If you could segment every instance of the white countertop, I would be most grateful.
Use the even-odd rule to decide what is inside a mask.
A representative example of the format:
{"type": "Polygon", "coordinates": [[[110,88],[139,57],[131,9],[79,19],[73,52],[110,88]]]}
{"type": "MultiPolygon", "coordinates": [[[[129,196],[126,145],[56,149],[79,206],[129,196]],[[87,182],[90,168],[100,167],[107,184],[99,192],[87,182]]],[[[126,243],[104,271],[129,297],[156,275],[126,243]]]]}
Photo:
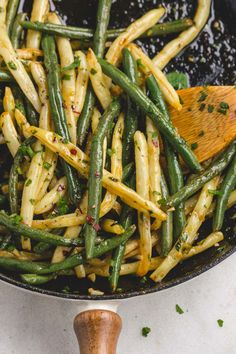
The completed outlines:
{"type": "MultiPolygon", "coordinates": [[[[163,292],[130,300],[121,304],[119,312],[123,319],[123,330],[119,343],[118,354],[203,354],[236,354],[236,275],[236,254],[213,269],[193,280],[173,289],[163,292]],[[141,336],[141,328],[145,326],[151,327],[151,332],[147,338],[141,336]],[[177,303],[184,309],[185,313],[180,315],[174,310],[177,303]],[[217,323],[218,318],[224,320],[224,325],[221,329],[217,323]]],[[[74,316],[79,312],[80,308],[77,304],[31,294],[5,284],[0,283],[0,354],[74,354],[78,353],[76,338],[73,332],[72,325],[74,316]]]]}

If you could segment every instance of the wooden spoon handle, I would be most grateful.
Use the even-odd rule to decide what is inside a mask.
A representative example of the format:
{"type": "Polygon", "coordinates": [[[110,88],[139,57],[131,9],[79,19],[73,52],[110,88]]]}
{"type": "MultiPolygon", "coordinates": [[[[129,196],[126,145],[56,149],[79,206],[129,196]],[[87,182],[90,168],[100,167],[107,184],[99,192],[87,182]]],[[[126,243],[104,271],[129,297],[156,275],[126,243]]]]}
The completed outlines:
{"type": "Polygon", "coordinates": [[[122,322],[120,316],[114,312],[106,310],[88,310],[77,315],[74,320],[74,328],[78,341],[80,349],[80,354],[116,354],[116,349],[117,343],[122,326],[122,322]]]}

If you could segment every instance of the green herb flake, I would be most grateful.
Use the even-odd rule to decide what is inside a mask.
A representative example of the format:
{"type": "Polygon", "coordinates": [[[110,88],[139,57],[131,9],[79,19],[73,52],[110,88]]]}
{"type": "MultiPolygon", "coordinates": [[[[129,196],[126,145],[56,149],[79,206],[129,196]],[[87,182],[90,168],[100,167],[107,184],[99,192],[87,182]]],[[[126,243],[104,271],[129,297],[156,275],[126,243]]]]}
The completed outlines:
{"type": "Polygon", "coordinates": [[[220,108],[216,111],[219,113],[225,115],[227,114],[227,110],[225,109],[220,108]]]}
{"type": "Polygon", "coordinates": [[[15,109],[18,109],[23,115],[24,113],[24,105],[20,102],[16,102],[15,107],[15,109]]]}
{"type": "Polygon", "coordinates": [[[17,67],[13,61],[9,61],[7,64],[10,69],[13,70],[17,70],[17,67]]]}
{"type": "Polygon", "coordinates": [[[62,76],[62,80],[67,81],[69,81],[71,79],[71,75],[65,74],[62,76]]]}
{"type": "Polygon", "coordinates": [[[80,66],[80,60],[79,58],[75,58],[74,62],[69,65],[62,68],[61,70],[62,72],[72,70],[80,66]]]}
{"type": "Polygon", "coordinates": [[[151,331],[152,330],[148,327],[143,327],[142,330],[142,335],[143,337],[147,337],[151,331]]]}
{"type": "Polygon", "coordinates": [[[184,312],[182,308],[177,304],[176,303],[175,309],[176,307],[176,312],[181,315],[182,314],[184,314],[184,312]]]}
{"type": "Polygon", "coordinates": [[[51,170],[50,169],[52,166],[50,163],[46,162],[43,163],[43,168],[47,170],[51,170]]]}
{"type": "Polygon", "coordinates": [[[225,109],[226,110],[230,108],[228,103],[224,102],[220,102],[220,108],[225,109]]]}
{"type": "Polygon", "coordinates": [[[219,190],[214,190],[208,189],[208,193],[214,195],[218,196],[222,196],[223,194],[223,192],[219,190]]]}
{"type": "Polygon", "coordinates": [[[201,91],[200,94],[200,98],[199,96],[198,102],[202,102],[205,101],[208,96],[208,95],[205,91],[201,91]]]}
{"type": "Polygon", "coordinates": [[[218,319],[217,322],[219,327],[223,327],[224,323],[225,322],[221,319],[218,319]]]}
{"type": "Polygon", "coordinates": [[[58,212],[60,215],[64,215],[68,213],[69,209],[66,199],[63,197],[61,197],[58,202],[57,205],[58,212]]]}
{"type": "Polygon", "coordinates": [[[96,75],[97,73],[97,72],[93,67],[90,71],[90,72],[92,75],[96,75]]]}
{"type": "Polygon", "coordinates": [[[31,199],[29,200],[32,205],[36,204],[35,203],[35,199],[31,199]]]}
{"type": "Polygon", "coordinates": [[[199,108],[199,111],[202,111],[200,112],[204,111],[204,110],[206,106],[206,104],[204,103],[202,103],[199,108]]]}
{"type": "Polygon", "coordinates": [[[27,188],[30,184],[31,186],[32,180],[31,179],[27,179],[25,183],[25,185],[27,188]]]}
{"type": "Polygon", "coordinates": [[[36,154],[35,153],[30,146],[21,146],[20,149],[21,153],[25,156],[29,156],[30,158],[34,158],[32,157],[36,154]]]}
{"type": "Polygon", "coordinates": [[[12,221],[15,225],[17,225],[22,221],[22,217],[21,216],[16,214],[12,214],[10,217],[12,221]]]}
{"type": "Polygon", "coordinates": [[[157,138],[158,137],[158,133],[159,132],[155,131],[153,132],[152,133],[152,139],[157,138]]]}
{"type": "Polygon", "coordinates": [[[191,145],[191,149],[193,150],[197,149],[198,145],[198,143],[196,142],[192,144],[191,145]]]}
{"type": "Polygon", "coordinates": [[[109,149],[111,148],[107,149],[107,154],[111,157],[115,152],[116,154],[116,150],[114,149],[109,149]]]}
{"type": "Polygon", "coordinates": [[[142,60],[141,59],[137,59],[136,63],[137,61],[137,66],[140,67],[144,67],[143,63],[142,65],[142,60]]]}
{"type": "Polygon", "coordinates": [[[213,113],[214,109],[214,105],[210,105],[209,103],[208,108],[208,113],[213,113]]]}

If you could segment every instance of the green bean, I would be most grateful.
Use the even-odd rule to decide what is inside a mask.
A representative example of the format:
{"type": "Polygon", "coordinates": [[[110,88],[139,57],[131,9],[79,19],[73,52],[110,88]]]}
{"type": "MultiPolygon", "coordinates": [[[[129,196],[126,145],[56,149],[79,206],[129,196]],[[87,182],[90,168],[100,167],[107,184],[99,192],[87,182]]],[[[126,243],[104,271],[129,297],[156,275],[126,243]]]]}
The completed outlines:
{"type": "Polygon", "coordinates": [[[236,150],[236,141],[234,141],[225,151],[218,156],[216,160],[212,162],[212,164],[202,173],[194,178],[176,193],[170,197],[165,200],[161,200],[160,203],[167,207],[176,207],[180,203],[186,200],[193,195],[205,185],[209,181],[218,175],[222,173],[229,164],[234,157],[236,150]]]}
{"type": "MultiPolygon", "coordinates": [[[[125,121],[123,137],[123,141],[122,160],[123,166],[127,165],[133,158],[134,148],[133,150],[134,140],[134,135],[137,129],[138,125],[138,113],[136,105],[132,101],[128,96],[127,99],[127,108],[125,121]]],[[[134,84],[138,85],[138,75],[137,64],[129,50],[126,47],[123,51],[123,68],[125,73],[134,84]]]]}
{"type": "Polygon", "coordinates": [[[6,22],[6,26],[8,34],[11,35],[12,29],[13,24],[16,16],[20,0],[9,0],[8,3],[7,7],[6,22]]]}
{"type": "MultiPolygon", "coordinates": [[[[44,36],[42,40],[42,47],[44,51],[44,60],[46,68],[48,72],[48,84],[49,98],[52,116],[54,123],[56,131],[59,134],[63,137],[65,143],[70,140],[65,114],[63,107],[63,102],[60,90],[60,76],[59,69],[58,60],[56,52],[55,41],[53,37],[49,36],[44,36]]],[[[63,160],[61,160],[62,166],[68,181],[68,191],[70,200],[73,204],[77,205],[81,198],[82,194],[81,188],[79,184],[78,177],[76,171],[68,164],[63,160]]]]}
{"type": "MultiPolygon", "coordinates": [[[[100,57],[103,57],[105,46],[107,26],[108,26],[110,16],[111,0],[100,0],[98,4],[97,18],[97,22],[95,32],[93,43],[93,47],[94,53],[100,57]]],[[[85,140],[90,124],[94,108],[95,101],[95,97],[90,84],[86,94],[84,106],[81,114],[78,121],[77,127],[78,145],[82,146],[85,140]]]]}
{"type": "MultiPolygon", "coordinates": [[[[162,256],[165,257],[168,255],[172,247],[173,243],[173,214],[171,211],[167,211],[167,220],[162,223],[161,230],[161,246],[162,256]]],[[[169,192],[167,184],[164,176],[162,173],[161,178],[161,189],[163,198],[167,198],[169,196],[169,192]]]]}
{"type": "Polygon", "coordinates": [[[10,73],[10,72],[4,70],[0,70],[0,82],[13,82],[15,81],[13,77],[10,73]]]}
{"type": "Polygon", "coordinates": [[[57,276],[56,274],[49,275],[45,275],[29,274],[24,274],[20,275],[21,279],[25,282],[32,285],[41,285],[53,280],[54,280],[58,277],[57,276]]]}
{"type": "MultiPolygon", "coordinates": [[[[4,257],[0,257],[0,267],[12,271],[17,272],[21,272],[31,274],[39,274],[39,275],[55,273],[64,270],[71,269],[77,266],[83,264],[86,260],[86,256],[82,253],[77,253],[77,254],[70,256],[61,262],[49,264],[44,264],[35,262],[25,261],[21,261],[17,259],[13,259],[4,257]]],[[[129,229],[120,236],[113,237],[102,242],[94,248],[94,257],[99,257],[117,247],[123,242],[126,242],[134,233],[136,229],[135,225],[132,225],[129,229]]]]}
{"type": "MultiPolygon", "coordinates": [[[[89,29],[70,26],[57,25],[53,24],[38,22],[24,21],[20,24],[25,28],[43,32],[49,34],[74,39],[78,39],[86,41],[93,39],[93,30],[89,29]]],[[[141,37],[145,38],[147,37],[164,36],[168,34],[181,32],[187,29],[193,25],[193,21],[190,19],[179,20],[155,25],[144,33],[141,37]]],[[[125,31],[125,27],[121,29],[111,29],[107,31],[107,39],[112,40],[119,36],[119,35],[125,31]]]]}
{"type": "Polygon", "coordinates": [[[25,20],[25,19],[27,15],[26,13],[19,13],[16,17],[12,28],[11,37],[10,36],[12,44],[12,45],[14,49],[18,49],[20,46],[21,39],[23,31],[23,29],[20,23],[25,20]]]}
{"type": "MultiPolygon", "coordinates": [[[[110,286],[113,292],[116,291],[118,284],[120,273],[121,266],[123,261],[126,246],[126,242],[122,242],[120,246],[115,249],[114,254],[112,258],[111,265],[110,274],[109,278],[110,286]]],[[[129,225],[132,225],[135,213],[134,209],[130,208],[129,206],[125,204],[122,209],[122,210],[120,218],[120,223],[123,227],[125,230],[131,226],[129,225]]],[[[130,181],[129,185],[133,190],[135,187],[135,176],[133,175],[130,181]]]]}
{"type": "Polygon", "coordinates": [[[39,122],[39,116],[38,114],[31,103],[28,99],[29,98],[25,97],[26,114],[26,117],[29,123],[34,126],[38,126],[39,122]]]}
{"type": "Polygon", "coordinates": [[[88,259],[93,257],[93,252],[95,241],[99,227],[99,217],[101,200],[102,186],[103,158],[103,142],[110,124],[118,115],[120,111],[121,107],[119,100],[113,98],[113,100],[100,119],[96,132],[92,140],[91,152],[90,157],[90,168],[88,182],[88,202],[87,221],[85,225],[84,232],[85,238],[86,254],[88,259]]]}
{"type": "Polygon", "coordinates": [[[118,69],[104,60],[99,58],[98,60],[105,74],[112,78],[114,82],[120,86],[142,110],[146,115],[151,118],[157,128],[167,139],[172,146],[178,151],[184,160],[191,170],[197,171],[201,171],[202,168],[192,150],[187,144],[183,138],[181,138],[173,125],[165,119],[163,115],[160,111],[155,105],[142,91],[138,86],[131,82],[127,76],[118,69]]]}
{"type": "Polygon", "coordinates": [[[89,128],[94,109],[95,99],[91,86],[89,85],[86,95],[83,109],[81,114],[78,120],[77,127],[77,142],[80,147],[84,144],[89,128]]]}
{"type": "Polygon", "coordinates": [[[33,249],[34,253],[39,254],[43,254],[50,250],[53,246],[50,244],[44,242],[40,242],[36,244],[33,249]]]}
{"type": "Polygon", "coordinates": [[[14,158],[14,160],[10,171],[9,180],[9,199],[10,209],[12,214],[18,214],[19,210],[18,201],[18,193],[17,189],[18,181],[18,176],[20,167],[25,155],[26,155],[26,149],[29,148],[32,143],[35,142],[35,138],[31,137],[30,137],[23,142],[19,148],[14,158]]]}
{"type": "MultiPolygon", "coordinates": [[[[173,194],[175,193],[184,186],[184,182],[183,175],[179,161],[178,156],[165,138],[163,140],[164,144],[164,148],[166,157],[168,174],[170,186],[170,193],[173,194]]],[[[151,75],[146,79],[146,83],[148,88],[150,92],[150,96],[152,100],[160,110],[165,118],[168,122],[170,119],[168,111],[157,82],[153,75],[151,75]]],[[[179,237],[185,225],[186,221],[184,206],[184,203],[180,203],[175,209],[173,213],[174,233],[174,238],[176,241],[179,237]]]]}
{"type": "Polygon", "coordinates": [[[225,212],[227,208],[228,199],[230,194],[235,187],[236,183],[236,155],[235,155],[222,182],[217,196],[216,207],[213,218],[213,230],[215,231],[219,231],[222,227],[224,219],[225,212]]]}
{"type": "Polygon", "coordinates": [[[123,171],[123,175],[122,179],[124,182],[128,180],[134,172],[134,162],[132,162],[128,163],[124,168],[123,171]]]}
{"type": "Polygon", "coordinates": [[[97,20],[97,24],[96,29],[94,35],[93,44],[93,49],[95,53],[98,57],[103,57],[104,52],[105,48],[105,44],[107,36],[107,28],[109,23],[111,6],[112,4],[112,0],[100,0],[98,1],[97,20]]]}
{"type": "MultiPolygon", "coordinates": [[[[52,245],[44,242],[40,242],[36,244],[33,249],[36,254],[44,254],[48,251],[54,246],[52,245]]],[[[64,234],[64,228],[53,229],[53,234],[61,236],[64,234]]]]}
{"type": "Polygon", "coordinates": [[[0,225],[4,226],[9,230],[14,232],[15,234],[24,236],[34,240],[41,241],[57,246],[78,246],[83,244],[83,241],[80,239],[70,239],[66,238],[44,231],[32,228],[20,222],[21,219],[18,215],[14,214],[12,216],[8,216],[5,212],[0,212],[0,225]]]}

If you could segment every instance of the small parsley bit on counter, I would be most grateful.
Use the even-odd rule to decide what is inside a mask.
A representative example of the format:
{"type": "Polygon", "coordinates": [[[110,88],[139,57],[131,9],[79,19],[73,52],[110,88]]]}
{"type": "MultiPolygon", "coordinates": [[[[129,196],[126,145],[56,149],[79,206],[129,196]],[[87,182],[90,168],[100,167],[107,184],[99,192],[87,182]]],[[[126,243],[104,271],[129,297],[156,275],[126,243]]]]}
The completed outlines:
{"type": "Polygon", "coordinates": [[[177,304],[176,305],[176,312],[179,314],[184,314],[184,312],[182,308],[177,304]]]}
{"type": "Polygon", "coordinates": [[[224,323],[225,322],[221,319],[218,319],[217,322],[219,327],[223,327],[224,323]]]}
{"type": "Polygon", "coordinates": [[[148,327],[143,327],[142,330],[142,335],[143,337],[147,337],[151,331],[152,330],[148,327]]]}

